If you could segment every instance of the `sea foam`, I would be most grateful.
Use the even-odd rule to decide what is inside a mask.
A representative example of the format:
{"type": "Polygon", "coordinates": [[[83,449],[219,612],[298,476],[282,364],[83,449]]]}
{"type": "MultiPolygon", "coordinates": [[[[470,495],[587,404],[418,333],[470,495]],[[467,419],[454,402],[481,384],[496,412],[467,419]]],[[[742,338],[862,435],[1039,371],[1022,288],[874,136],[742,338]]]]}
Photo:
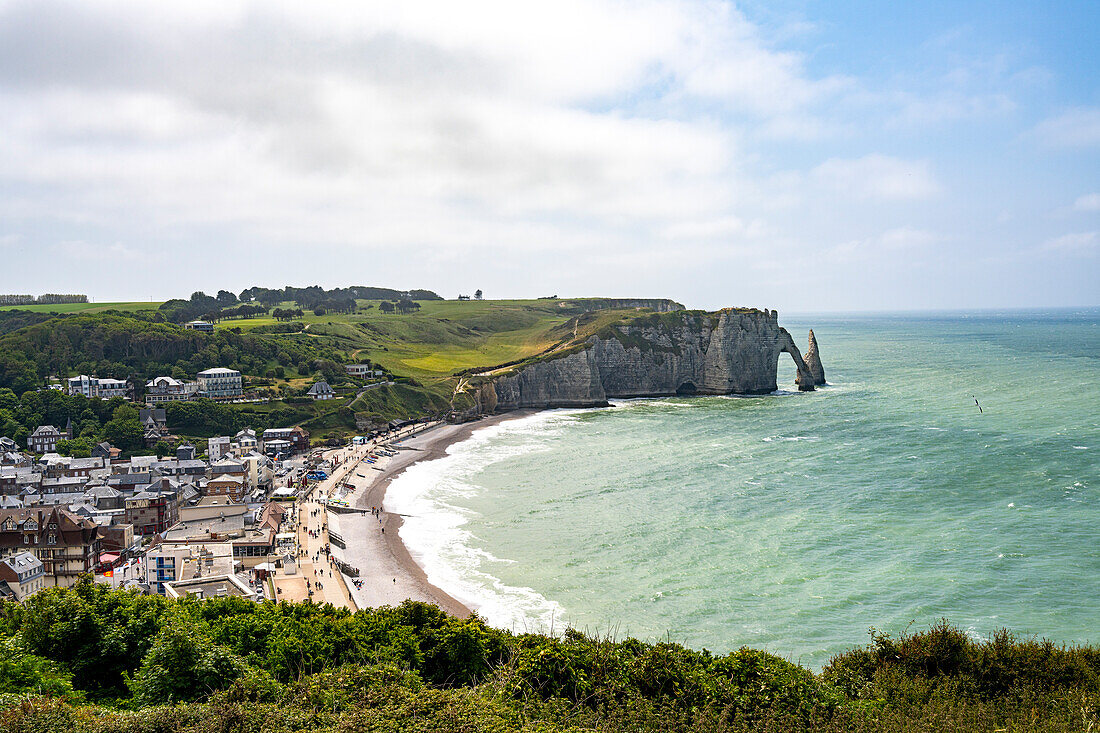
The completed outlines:
{"type": "Polygon", "coordinates": [[[540,450],[540,442],[559,431],[580,410],[554,410],[507,421],[474,431],[466,441],[449,446],[445,457],[415,464],[406,469],[388,488],[384,504],[386,510],[403,515],[404,521],[399,533],[410,553],[424,570],[430,582],[474,609],[492,625],[522,631],[547,631],[562,617],[563,607],[530,588],[506,585],[492,573],[493,566],[513,563],[510,559],[498,557],[478,547],[478,539],[465,528],[473,513],[457,505],[459,501],[473,497],[482,490],[469,479],[489,465],[508,458],[540,450]],[[530,436],[534,439],[511,445],[500,445],[501,436],[530,436]]]}

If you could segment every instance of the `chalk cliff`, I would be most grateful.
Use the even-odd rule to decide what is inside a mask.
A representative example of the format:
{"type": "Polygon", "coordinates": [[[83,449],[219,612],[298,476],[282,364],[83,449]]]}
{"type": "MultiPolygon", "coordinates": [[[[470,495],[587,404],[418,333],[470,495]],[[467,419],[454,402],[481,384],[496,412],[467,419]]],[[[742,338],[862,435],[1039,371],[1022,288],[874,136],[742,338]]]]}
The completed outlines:
{"type": "MultiPolygon", "coordinates": [[[[725,309],[717,312],[685,311],[646,314],[609,325],[589,335],[582,334],[576,343],[536,360],[490,376],[497,409],[561,407],[606,405],[609,398],[662,396],[693,394],[766,394],[776,390],[778,359],[783,352],[790,354],[798,371],[800,390],[813,391],[813,377],[789,333],[778,325],[776,311],[749,309],[725,309]]],[[[486,396],[481,397],[482,405],[493,401],[486,396]]]]}
{"type": "Polygon", "coordinates": [[[804,361],[815,386],[826,385],[826,380],[822,364],[819,355],[818,346],[815,335],[812,329],[809,332],[809,341],[807,350],[804,356],[804,361]]]}

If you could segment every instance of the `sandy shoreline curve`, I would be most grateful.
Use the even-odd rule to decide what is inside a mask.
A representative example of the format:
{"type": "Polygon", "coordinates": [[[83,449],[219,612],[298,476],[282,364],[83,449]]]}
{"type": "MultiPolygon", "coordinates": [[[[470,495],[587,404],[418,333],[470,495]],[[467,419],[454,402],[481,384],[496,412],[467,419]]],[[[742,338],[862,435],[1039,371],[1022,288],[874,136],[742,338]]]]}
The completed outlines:
{"type": "Polygon", "coordinates": [[[344,540],[347,549],[333,548],[334,555],[360,570],[361,587],[356,587],[351,578],[346,578],[348,589],[358,608],[376,608],[382,606],[395,606],[408,599],[434,603],[451,615],[464,618],[477,611],[429,582],[425,571],[413,558],[398,534],[403,522],[401,515],[383,511],[380,518],[371,514],[371,507],[383,507],[386,492],[391,483],[409,467],[417,463],[445,457],[448,446],[468,439],[473,432],[502,422],[535,414],[538,410],[519,410],[457,425],[438,425],[390,445],[398,453],[372,466],[364,462],[350,471],[347,480],[354,487],[345,498],[351,506],[365,512],[341,513],[328,512],[329,524],[344,540]]]}

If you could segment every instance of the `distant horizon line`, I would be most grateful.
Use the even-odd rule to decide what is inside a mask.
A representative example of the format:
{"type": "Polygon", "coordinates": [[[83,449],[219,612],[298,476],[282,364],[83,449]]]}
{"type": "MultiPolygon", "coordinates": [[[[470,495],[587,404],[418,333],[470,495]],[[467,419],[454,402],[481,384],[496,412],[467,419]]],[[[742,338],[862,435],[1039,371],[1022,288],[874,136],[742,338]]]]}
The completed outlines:
{"type": "MultiPolygon", "coordinates": [[[[877,308],[797,309],[767,308],[771,310],[777,310],[781,316],[846,315],[879,316],[930,314],[948,315],[953,314],[987,314],[1001,312],[1045,312],[1087,310],[1100,310],[1100,303],[1093,304],[985,306],[948,306],[905,308],[877,308]]],[[[570,296],[557,296],[555,300],[592,299],[609,299],[666,300],[682,303],[680,299],[664,296],[574,295],[570,296]]],[[[136,303],[161,303],[180,298],[105,299],[88,296],[88,303],[104,306],[113,304],[136,303]]],[[[484,301],[505,300],[548,300],[544,297],[533,296],[529,297],[513,297],[485,298],[484,301]]],[[[746,306],[724,305],[713,308],[688,307],[687,310],[715,310],[746,306]]],[[[443,301],[457,301],[458,298],[443,297],[443,301]]],[[[332,289],[358,286],[334,286],[324,289],[332,289]]],[[[21,307],[0,305],[0,309],[21,307]]]]}

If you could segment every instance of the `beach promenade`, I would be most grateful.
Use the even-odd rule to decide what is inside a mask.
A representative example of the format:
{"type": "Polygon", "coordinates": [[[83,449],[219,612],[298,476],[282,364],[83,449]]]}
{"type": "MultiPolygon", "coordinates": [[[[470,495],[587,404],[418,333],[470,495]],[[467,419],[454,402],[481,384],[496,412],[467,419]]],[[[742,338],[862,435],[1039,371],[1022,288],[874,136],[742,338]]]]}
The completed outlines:
{"type": "Polygon", "coordinates": [[[330,603],[334,606],[356,610],[357,606],[348,591],[343,578],[330,563],[325,551],[330,545],[325,501],[341,484],[367,454],[368,446],[358,446],[351,448],[342,448],[325,452],[325,458],[339,463],[326,480],[311,485],[307,492],[299,496],[290,513],[290,520],[295,527],[296,536],[297,569],[294,575],[278,573],[275,579],[278,600],[305,600],[309,598],[319,603],[330,603]]]}
{"type": "Polygon", "coordinates": [[[398,605],[408,599],[431,603],[458,617],[465,617],[477,609],[450,595],[431,583],[423,569],[412,556],[399,535],[405,517],[385,510],[385,497],[391,483],[409,467],[417,462],[437,459],[445,456],[450,445],[465,440],[476,430],[491,426],[508,419],[525,416],[532,411],[518,411],[503,415],[498,415],[459,425],[437,423],[387,438],[385,442],[395,455],[387,457],[380,456],[374,464],[361,463],[346,479],[353,487],[344,498],[351,507],[362,511],[354,513],[329,514],[330,525],[344,540],[347,549],[333,548],[338,558],[359,570],[358,584],[350,584],[349,591],[359,608],[398,605]],[[372,509],[380,509],[378,514],[372,513],[372,509]]]}
{"type": "Polygon", "coordinates": [[[297,499],[286,521],[295,530],[297,567],[294,575],[279,573],[275,576],[278,600],[311,600],[353,610],[399,604],[408,598],[437,604],[453,613],[468,615],[469,609],[427,583],[422,570],[415,564],[397,538],[400,522],[383,512],[380,516],[371,515],[370,506],[381,506],[385,488],[393,478],[417,460],[442,454],[424,446],[449,445],[458,434],[468,435],[469,428],[427,422],[360,446],[345,447],[323,452],[324,458],[337,464],[327,479],[313,484],[297,499]],[[330,560],[333,555],[361,571],[357,578],[342,576],[330,560]],[[327,510],[329,499],[341,499],[360,511],[340,514],[327,510]],[[330,528],[345,540],[347,550],[331,545],[330,528]],[[398,451],[395,456],[384,456],[377,452],[379,448],[398,451]],[[389,531],[398,550],[394,552],[384,535],[389,531]],[[373,465],[365,462],[369,455],[375,456],[373,465]]]}

